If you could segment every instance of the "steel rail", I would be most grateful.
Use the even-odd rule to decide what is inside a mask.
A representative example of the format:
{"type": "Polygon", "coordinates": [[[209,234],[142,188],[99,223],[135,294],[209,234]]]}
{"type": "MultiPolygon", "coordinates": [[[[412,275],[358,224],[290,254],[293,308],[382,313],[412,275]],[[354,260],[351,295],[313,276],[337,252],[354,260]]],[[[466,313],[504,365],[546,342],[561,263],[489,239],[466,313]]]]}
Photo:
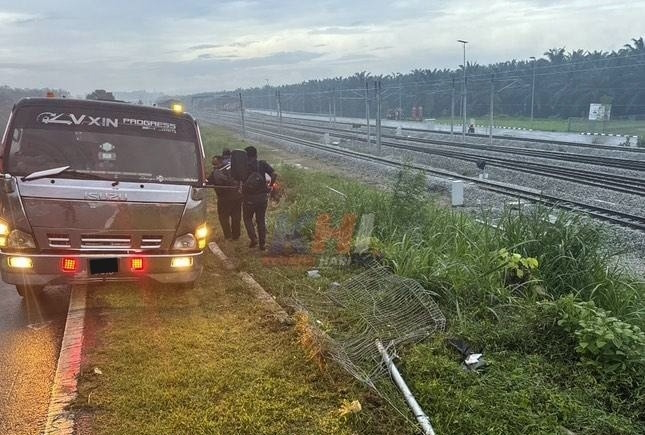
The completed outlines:
{"type": "MultiPolygon", "coordinates": [[[[483,160],[488,165],[542,176],[546,176],[572,182],[639,196],[645,196],[645,178],[638,178],[587,170],[530,162],[514,160],[485,155],[471,154],[465,152],[423,147],[401,143],[407,141],[409,138],[396,138],[398,142],[383,141],[384,146],[452,158],[476,163],[483,160]]],[[[306,128],[302,125],[294,124],[288,129],[301,131],[307,133],[325,133],[328,129],[321,127],[313,127],[306,128]],[[317,132],[310,129],[312,128],[318,128],[317,132]]],[[[345,132],[334,136],[340,138],[364,141],[362,137],[358,138],[344,130],[339,130],[345,132]]],[[[278,124],[265,120],[253,120],[253,122],[278,128],[278,124]]]]}
{"type": "MultiPolygon", "coordinates": [[[[453,178],[471,182],[477,184],[490,191],[544,204],[551,207],[555,207],[587,215],[593,218],[628,228],[645,232],[645,217],[604,208],[590,204],[549,195],[530,189],[462,175],[417,164],[398,162],[381,157],[350,150],[328,145],[323,145],[316,142],[300,138],[251,127],[246,130],[260,136],[269,137],[325,151],[337,155],[342,155],[352,158],[382,164],[393,167],[399,167],[404,166],[419,170],[432,175],[453,178]]],[[[205,120],[216,124],[217,121],[209,120],[201,116],[205,120]]]]}

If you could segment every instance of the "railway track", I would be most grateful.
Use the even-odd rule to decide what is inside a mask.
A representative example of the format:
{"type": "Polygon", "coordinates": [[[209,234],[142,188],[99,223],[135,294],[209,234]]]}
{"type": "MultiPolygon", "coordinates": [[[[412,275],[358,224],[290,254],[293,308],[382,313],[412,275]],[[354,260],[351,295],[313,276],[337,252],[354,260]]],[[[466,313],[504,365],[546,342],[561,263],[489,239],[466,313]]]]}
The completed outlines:
{"type": "MultiPolygon", "coordinates": [[[[619,150],[625,152],[637,154],[645,154],[645,148],[625,147],[619,147],[612,145],[600,145],[568,141],[550,140],[503,135],[493,135],[493,139],[521,142],[551,145],[559,145],[575,147],[596,149],[619,150]]],[[[435,134],[449,136],[453,133],[441,130],[436,130],[408,127],[401,127],[401,131],[405,131],[410,132],[426,134],[435,134]]],[[[329,123],[329,121],[323,119],[324,117],[320,116],[320,120],[290,116],[289,112],[285,117],[289,119],[296,119],[302,121],[308,121],[324,123],[329,123]]],[[[473,138],[489,139],[489,134],[468,133],[466,137],[473,138]]],[[[350,125],[355,124],[347,121],[336,121],[335,124],[350,125]]],[[[382,129],[394,130],[398,127],[386,126],[382,126],[382,129]]],[[[459,137],[462,133],[455,130],[454,135],[459,137]]]]}
{"type": "MultiPolygon", "coordinates": [[[[390,140],[382,141],[383,146],[452,158],[475,163],[485,161],[488,166],[498,167],[541,176],[545,176],[633,195],[645,196],[645,177],[638,178],[597,171],[592,171],[518,160],[444,149],[432,148],[407,143],[409,138],[398,138],[394,141],[390,140]]],[[[313,133],[320,134],[329,132],[330,128],[316,127],[308,127],[298,124],[288,123],[288,129],[309,134],[313,133]]],[[[341,129],[330,129],[335,132],[334,137],[350,140],[357,140],[356,135],[341,129]]],[[[273,121],[251,119],[247,121],[273,128],[280,128],[279,124],[273,121]]],[[[213,116],[227,116],[218,114],[213,116]]],[[[361,136],[358,140],[365,140],[361,136]]]]}
{"type": "MultiPolygon", "coordinates": [[[[489,191],[512,196],[521,200],[540,203],[551,207],[555,207],[587,215],[593,218],[628,228],[645,232],[645,217],[608,209],[585,203],[561,198],[523,187],[465,176],[447,171],[417,164],[405,163],[408,167],[425,172],[427,174],[440,177],[457,179],[474,183],[489,191]]],[[[248,132],[260,136],[289,142],[327,152],[332,154],[393,167],[400,167],[402,163],[385,158],[329,145],[323,145],[317,142],[254,127],[247,127],[248,132]]],[[[222,124],[222,119],[217,119],[211,115],[199,116],[206,121],[216,124],[222,124]]],[[[237,128],[238,124],[224,120],[224,124],[237,128]]]]}
{"type": "MultiPolygon", "coordinates": [[[[401,140],[429,145],[436,145],[452,147],[462,149],[470,149],[491,152],[496,152],[527,156],[546,159],[581,163],[639,171],[645,171],[645,160],[640,160],[594,156],[557,151],[530,149],[499,145],[488,145],[469,142],[464,143],[460,142],[411,136],[402,137],[389,134],[383,134],[382,139],[401,140]]],[[[351,130],[331,127],[327,121],[318,121],[302,118],[302,122],[282,121],[283,125],[303,127],[304,123],[316,123],[316,127],[323,128],[328,132],[338,132],[351,133],[351,130]]],[[[618,150],[631,152],[636,149],[639,154],[645,153],[645,149],[621,148],[618,150]]],[[[264,117],[263,121],[277,123],[274,118],[264,117]]],[[[434,131],[416,129],[420,131],[434,133],[434,131]]],[[[542,143],[553,144],[554,142],[543,141],[542,143]]],[[[350,125],[350,123],[337,123],[335,124],[350,125]]],[[[499,137],[508,141],[508,137],[499,137]]],[[[610,147],[615,151],[617,147],[610,147]]],[[[382,127],[389,129],[393,127],[382,127]]]]}

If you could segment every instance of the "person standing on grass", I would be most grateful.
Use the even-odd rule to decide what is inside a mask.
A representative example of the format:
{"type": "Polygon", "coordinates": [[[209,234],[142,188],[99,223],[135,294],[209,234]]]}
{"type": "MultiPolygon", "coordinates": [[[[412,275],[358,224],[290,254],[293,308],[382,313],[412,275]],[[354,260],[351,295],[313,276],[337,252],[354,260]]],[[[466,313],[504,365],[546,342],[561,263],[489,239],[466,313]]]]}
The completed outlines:
{"type": "Polygon", "coordinates": [[[243,218],[245,226],[250,242],[249,247],[252,248],[259,244],[259,250],[265,250],[266,246],[266,224],[265,220],[269,194],[277,178],[277,174],[269,164],[263,160],[258,161],[257,156],[257,149],[252,146],[244,148],[247,155],[247,178],[244,182],[242,187],[243,199],[243,218]],[[253,217],[257,228],[257,234],[254,226],[253,217]]]}
{"type": "Polygon", "coordinates": [[[218,217],[224,236],[226,240],[238,240],[241,232],[241,218],[242,196],[239,190],[239,183],[232,178],[230,170],[231,166],[231,153],[230,149],[224,148],[221,158],[217,156],[213,157],[213,171],[209,179],[209,183],[222,188],[215,188],[217,199],[217,207],[218,217]]]}

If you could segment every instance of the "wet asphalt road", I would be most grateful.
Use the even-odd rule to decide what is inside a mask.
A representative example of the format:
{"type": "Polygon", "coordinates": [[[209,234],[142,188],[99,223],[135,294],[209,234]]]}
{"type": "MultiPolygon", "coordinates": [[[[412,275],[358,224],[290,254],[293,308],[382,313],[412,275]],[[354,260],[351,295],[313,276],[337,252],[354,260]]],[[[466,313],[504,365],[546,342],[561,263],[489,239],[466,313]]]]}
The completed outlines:
{"type": "Polygon", "coordinates": [[[0,435],[38,435],[42,432],[49,403],[49,397],[53,381],[65,323],[70,292],[69,287],[47,287],[40,296],[22,298],[17,294],[15,287],[0,281],[0,435]]]}

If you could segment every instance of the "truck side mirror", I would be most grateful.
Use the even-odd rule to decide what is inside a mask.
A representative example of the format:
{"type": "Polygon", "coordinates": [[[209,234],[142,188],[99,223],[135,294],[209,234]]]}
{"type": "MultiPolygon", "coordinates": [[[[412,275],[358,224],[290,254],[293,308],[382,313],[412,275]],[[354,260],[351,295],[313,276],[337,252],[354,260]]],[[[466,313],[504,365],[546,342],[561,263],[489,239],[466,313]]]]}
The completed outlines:
{"type": "Polygon", "coordinates": [[[9,174],[1,174],[0,177],[0,183],[2,191],[6,193],[12,193],[15,191],[16,187],[16,182],[14,177],[9,174]]]}
{"type": "Polygon", "coordinates": [[[247,171],[247,156],[245,150],[233,150],[231,156],[231,175],[234,180],[238,181],[242,181],[246,180],[248,176],[247,171]]]}

